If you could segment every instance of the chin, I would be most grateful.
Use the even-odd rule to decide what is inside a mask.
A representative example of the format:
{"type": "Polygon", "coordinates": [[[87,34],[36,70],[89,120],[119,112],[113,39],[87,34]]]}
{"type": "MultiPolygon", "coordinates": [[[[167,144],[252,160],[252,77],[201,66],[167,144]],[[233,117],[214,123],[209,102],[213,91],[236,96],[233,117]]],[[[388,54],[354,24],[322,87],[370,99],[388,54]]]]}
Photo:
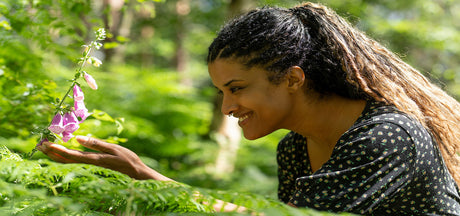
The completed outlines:
{"type": "Polygon", "coordinates": [[[263,137],[271,133],[272,132],[264,133],[257,133],[259,134],[248,133],[243,130],[243,134],[246,139],[249,140],[255,140],[263,137]]]}

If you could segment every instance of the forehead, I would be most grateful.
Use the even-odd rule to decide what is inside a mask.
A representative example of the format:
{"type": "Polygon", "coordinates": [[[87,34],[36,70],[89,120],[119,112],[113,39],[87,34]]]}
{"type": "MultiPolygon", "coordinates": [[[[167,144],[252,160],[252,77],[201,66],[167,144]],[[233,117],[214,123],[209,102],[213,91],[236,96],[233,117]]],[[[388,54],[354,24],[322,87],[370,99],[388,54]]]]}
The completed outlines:
{"type": "Polygon", "coordinates": [[[208,65],[208,71],[214,85],[218,87],[232,80],[236,80],[249,81],[257,79],[266,79],[266,75],[265,70],[258,67],[254,67],[248,68],[242,64],[237,61],[233,60],[221,59],[217,59],[208,65]]]}

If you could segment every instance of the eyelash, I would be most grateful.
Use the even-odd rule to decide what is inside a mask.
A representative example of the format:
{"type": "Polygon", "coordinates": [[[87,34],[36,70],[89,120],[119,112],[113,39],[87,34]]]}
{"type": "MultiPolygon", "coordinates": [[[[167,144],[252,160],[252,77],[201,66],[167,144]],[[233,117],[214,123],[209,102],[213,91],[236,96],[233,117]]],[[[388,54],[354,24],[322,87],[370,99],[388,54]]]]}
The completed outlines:
{"type": "MultiPolygon", "coordinates": [[[[243,87],[233,87],[229,88],[229,89],[232,94],[238,91],[239,90],[241,90],[245,88],[243,87]]],[[[223,91],[222,90],[218,90],[218,92],[216,92],[220,95],[223,95],[223,91]]]]}
{"type": "Polygon", "coordinates": [[[239,90],[243,89],[243,87],[231,87],[230,90],[233,94],[234,93],[239,90]]]}

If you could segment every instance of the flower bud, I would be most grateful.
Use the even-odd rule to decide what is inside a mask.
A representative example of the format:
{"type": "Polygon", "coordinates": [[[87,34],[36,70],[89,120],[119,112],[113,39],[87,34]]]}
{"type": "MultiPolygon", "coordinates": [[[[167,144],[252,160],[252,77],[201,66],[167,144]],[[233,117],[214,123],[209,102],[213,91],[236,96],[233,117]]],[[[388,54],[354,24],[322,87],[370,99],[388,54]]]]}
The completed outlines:
{"type": "Polygon", "coordinates": [[[82,101],[84,100],[84,96],[83,92],[80,87],[79,85],[75,84],[73,88],[73,92],[74,100],[77,101],[82,101]]]}
{"type": "Polygon", "coordinates": [[[86,81],[90,88],[94,89],[92,90],[97,90],[98,87],[96,82],[94,78],[92,76],[85,72],[84,75],[84,77],[86,81]]]}
{"type": "Polygon", "coordinates": [[[74,112],[69,112],[65,114],[64,115],[64,130],[63,135],[64,133],[65,132],[72,133],[78,129],[79,127],[79,122],[74,112]]]}
{"type": "Polygon", "coordinates": [[[74,107],[75,111],[74,112],[76,116],[81,118],[80,123],[84,121],[90,114],[89,115],[88,110],[85,106],[84,102],[82,101],[74,101],[74,107]]]}
{"type": "Polygon", "coordinates": [[[102,61],[95,57],[89,57],[86,62],[87,64],[91,64],[96,67],[99,67],[102,63],[102,61]]]}
{"type": "Polygon", "coordinates": [[[93,59],[93,64],[95,67],[99,67],[102,63],[103,62],[96,58],[93,59]]]}
{"type": "Polygon", "coordinates": [[[64,130],[63,116],[59,113],[57,113],[54,117],[52,121],[50,126],[48,128],[50,131],[56,134],[58,134],[62,133],[65,129],[64,130]]]}

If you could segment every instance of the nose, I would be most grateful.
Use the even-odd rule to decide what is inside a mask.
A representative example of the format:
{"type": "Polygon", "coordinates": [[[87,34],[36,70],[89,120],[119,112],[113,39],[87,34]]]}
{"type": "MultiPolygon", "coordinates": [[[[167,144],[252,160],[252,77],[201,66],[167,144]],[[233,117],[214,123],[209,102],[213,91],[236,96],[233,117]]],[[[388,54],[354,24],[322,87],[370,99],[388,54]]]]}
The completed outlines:
{"type": "Polygon", "coordinates": [[[235,111],[237,110],[238,106],[237,102],[230,96],[226,96],[225,93],[222,97],[222,101],[221,112],[225,115],[229,115],[235,111]]]}

